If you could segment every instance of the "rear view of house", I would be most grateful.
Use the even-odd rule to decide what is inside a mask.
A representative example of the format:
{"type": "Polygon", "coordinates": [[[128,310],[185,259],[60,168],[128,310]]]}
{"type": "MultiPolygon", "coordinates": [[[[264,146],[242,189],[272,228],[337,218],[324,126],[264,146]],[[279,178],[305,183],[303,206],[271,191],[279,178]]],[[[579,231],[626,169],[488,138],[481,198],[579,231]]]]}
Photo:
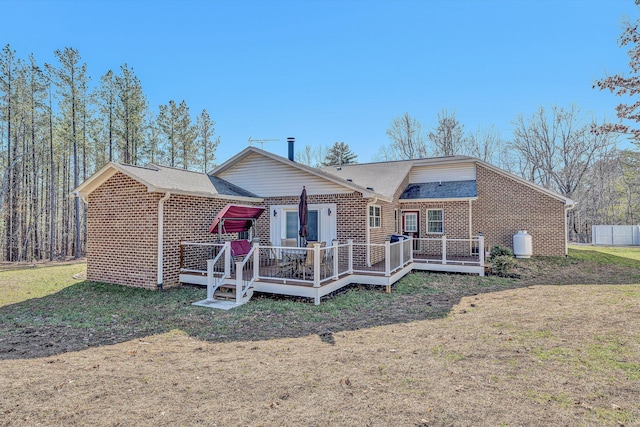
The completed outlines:
{"type": "Polygon", "coordinates": [[[223,245],[222,241],[251,240],[263,255],[256,255],[253,285],[258,290],[294,294],[291,286],[319,288],[361,271],[361,276],[354,279],[389,285],[394,274],[404,274],[412,269],[471,272],[483,271],[483,251],[497,244],[512,246],[513,234],[525,228],[533,238],[533,255],[561,256],[566,254],[566,210],[574,206],[572,201],[477,159],[462,156],[338,166],[315,169],[250,146],[208,174],[152,165],[142,167],[110,163],[74,191],[88,203],[88,279],[148,288],[177,286],[181,282],[205,283],[184,269],[184,252],[205,245],[223,245]],[[209,228],[216,217],[228,205],[261,206],[255,226],[243,233],[211,234],[209,228]],[[270,276],[260,270],[292,246],[301,248],[306,266],[298,269],[294,277],[270,276]],[[309,233],[304,240],[299,237],[298,205],[303,186],[306,190],[308,210],[307,225],[309,233]],[[323,263],[322,274],[309,281],[304,269],[320,270],[314,263],[323,263]],[[393,248],[401,236],[410,238],[396,254],[393,248]],[[312,245],[315,241],[318,245],[311,260],[312,245]],[[325,261],[330,255],[332,260],[330,269],[325,261]],[[374,278],[384,273],[385,280],[374,278]]]}

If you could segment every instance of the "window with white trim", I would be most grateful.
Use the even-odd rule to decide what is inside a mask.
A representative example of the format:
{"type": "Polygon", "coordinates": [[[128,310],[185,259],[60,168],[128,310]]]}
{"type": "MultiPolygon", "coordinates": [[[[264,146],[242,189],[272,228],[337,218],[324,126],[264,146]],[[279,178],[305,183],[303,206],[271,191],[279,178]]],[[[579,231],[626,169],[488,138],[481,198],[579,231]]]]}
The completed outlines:
{"type": "Polygon", "coordinates": [[[442,234],[444,231],[444,223],[443,219],[444,215],[443,209],[427,209],[427,233],[438,233],[442,234]]]}
{"type": "Polygon", "coordinates": [[[399,221],[400,221],[399,211],[398,209],[394,209],[394,233],[398,234],[400,231],[400,225],[399,221]]]}
{"type": "Polygon", "coordinates": [[[381,226],[381,207],[376,205],[370,205],[369,208],[369,227],[372,228],[380,228],[381,226]]]}
{"type": "Polygon", "coordinates": [[[415,212],[408,212],[404,214],[404,232],[406,232],[417,233],[418,229],[417,218],[418,220],[418,214],[415,212]]]}
{"type": "MultiPolygon", "coordinates": [[[[294,238],[298,238],[300,225],[298,211],[296,210],[285,210],[284,237],[288,239],[294,238]]],[[[318,241],[319,235],[319,210],[315,209],[309,209],[307,223],[308,235],[306,239],[308,241],[318,241]]]]}

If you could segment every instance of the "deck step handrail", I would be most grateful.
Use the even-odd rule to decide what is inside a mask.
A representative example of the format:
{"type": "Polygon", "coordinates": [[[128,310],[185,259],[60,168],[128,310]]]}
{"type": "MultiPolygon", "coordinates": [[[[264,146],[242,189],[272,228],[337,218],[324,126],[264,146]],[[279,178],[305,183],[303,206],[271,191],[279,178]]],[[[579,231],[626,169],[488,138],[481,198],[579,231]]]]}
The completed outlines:
{"type": "Polygon", "coordinates": [[[215,267],[216,263],[220,260],[221,257],[225,256],[227,247],[223,245],[223,249],[212,259],[207,261],[207,301],[213,301],[215,292],[224,282],[227,277],[227,273],[224,271],[217,281],[214,280],[216,276],[215,267]]]}
{"type": "Polygon", "coordinates": [[[253,267],[249,268],[246,268],[248,262],[254,258],[254,253],[258,245],[254,245],[241,261],[237,261],[235,264],[235,274],[236,276],[235,281],[236,303],[241,304],[247,301],[243,301],[243,297],[249,290],[252,287],[255,280],[255,275],[253,267]],[[245,269],[250,277],[248,279],[244,279],[245,269]]]}

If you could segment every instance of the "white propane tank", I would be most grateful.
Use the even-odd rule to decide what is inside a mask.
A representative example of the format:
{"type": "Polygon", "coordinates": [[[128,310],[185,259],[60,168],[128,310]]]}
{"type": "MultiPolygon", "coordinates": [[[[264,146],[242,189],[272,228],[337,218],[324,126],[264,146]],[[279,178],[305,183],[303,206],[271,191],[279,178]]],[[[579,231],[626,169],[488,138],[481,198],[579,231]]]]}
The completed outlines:
{"type": "Polygon", "coordinates": [[[530,258],[532,254],[532,235],[528,234],[526,230],[519,230],[513,237],[513,241],[514,255],[518,258],[530,258]]]}

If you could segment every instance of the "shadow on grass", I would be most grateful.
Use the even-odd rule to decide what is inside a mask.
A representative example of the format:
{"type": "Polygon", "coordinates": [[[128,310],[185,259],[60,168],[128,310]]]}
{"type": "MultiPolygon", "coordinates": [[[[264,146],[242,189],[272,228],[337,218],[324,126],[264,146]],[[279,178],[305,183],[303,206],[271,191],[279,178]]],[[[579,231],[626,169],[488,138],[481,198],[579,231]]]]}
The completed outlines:
{"type": "Polygon", "coordinates": [[[247,341],[316,335],[328,345],[334,344],[334,333],[378,326],[446,317],[462,297],[538,284],[592,284],[639,283],[640,275],[637,262],[629,264],[629,259],[594,251],[572,250],[569,257],[539,257],[518,261],[518,273],[522,279],[419,272],[411,273],[394,285],[392,294],[385,294],[382,288],[363,285],[349,286],[323,299],[319,306],[314,306],[311,299],[255,294],[249,303],[229,311],[223,311],[194,306],[190,303],[206,298],[205,288],[186,286],[159,292],[86,281],[67,287],[46,297],[32,299],[0,308],[0,359],[11,359],[44,357],[104,345],[113,344],[178,329],[196,338],[213,342],[247,341]]]}
{"type": "Polygon", "coordinates": [[[249,303],[228,312],[193,306],[192,302],[204,299],[206,292],[204,288],[186,286],[159,292],[86,281],[68,287],[52,295],[33,299],[0,308],[0,359],[14,359],[43,357],[105,345],[113,344],[178,329],[202,340],[218,342],[264,340],[317,334],[322,341],[330,345],[334,344],[333,334],[337,332],[419,320],[434,319],[446,316],[454,305],[464,296],[522,286],[516,280],[445,274],[412,273],[396,284],[391,294],[384,293],[382,289],[363,285],[350,286],[324,299],[319,306],[312,305],[312,300],[268,295],[256,294],[249,303]]]}

